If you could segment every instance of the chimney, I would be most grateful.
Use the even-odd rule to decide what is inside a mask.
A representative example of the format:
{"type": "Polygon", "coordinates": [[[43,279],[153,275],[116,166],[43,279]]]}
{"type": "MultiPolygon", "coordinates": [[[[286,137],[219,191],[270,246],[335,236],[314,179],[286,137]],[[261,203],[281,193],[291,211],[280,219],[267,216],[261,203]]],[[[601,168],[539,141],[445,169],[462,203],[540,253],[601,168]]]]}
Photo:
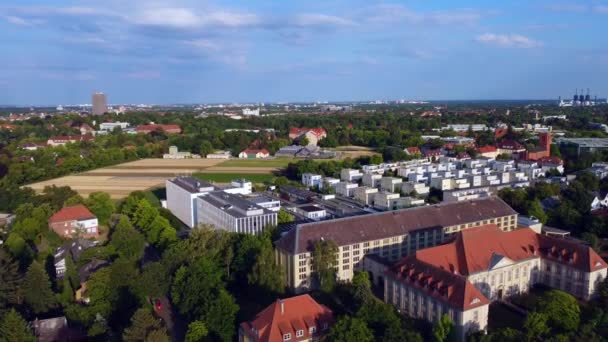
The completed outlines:
{"type": "Polygon", "coordinates": [[[278,301],[280,305],[281,313],[283,316],[284,312],[284,303],[280,298],[278,301]]]}

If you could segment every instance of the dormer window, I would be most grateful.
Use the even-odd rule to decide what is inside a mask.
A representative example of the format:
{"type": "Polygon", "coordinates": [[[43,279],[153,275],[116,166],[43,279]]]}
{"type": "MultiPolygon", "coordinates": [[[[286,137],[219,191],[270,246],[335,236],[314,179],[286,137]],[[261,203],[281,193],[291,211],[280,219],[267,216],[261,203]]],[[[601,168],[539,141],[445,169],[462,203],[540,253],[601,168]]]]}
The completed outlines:
{"type": "Polygon", "coordinates": [[[286,341],[292,340],[291,339],[291,334],[289,333],[283,335],[283,340],[286,341]]]}
{"type": "Polygon", "coordinates": [[[303,337],[304,335],[304,330],[297,330],[296,333],[296,337],[303,337]]]}
{"type": "Polygon", "coordinates": [[[470,304],[475,304],[480,302],[480,299],[478,298],[474,298],[471,302],[470,304]]]}
{"type": "Polygon", "coordinates": [[[317,327],[313,326],[309,328],[309,332],[311,335],[315,333],[316,332],[316,328],[317,327]]]}

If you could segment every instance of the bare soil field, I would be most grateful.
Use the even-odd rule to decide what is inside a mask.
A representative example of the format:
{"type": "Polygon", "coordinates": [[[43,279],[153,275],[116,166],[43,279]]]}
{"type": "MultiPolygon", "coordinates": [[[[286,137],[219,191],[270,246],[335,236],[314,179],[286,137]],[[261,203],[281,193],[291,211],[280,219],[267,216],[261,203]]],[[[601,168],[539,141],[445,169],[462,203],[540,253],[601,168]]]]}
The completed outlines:
{"type": "Polygon", "coordinates": [[[189,175],[197,173],[222,174],[237,174],[245,178],[249,174],[253,176],[258,175],[269,175],[281,169],[277,167],[244,167],[240,166],[228,167],[224,166],[218,167],[214,165],[221,164],[225,160],[199,159],[171,160],[166,159],[144,159],[90,171],[79,174],[71,175],[27,185],[38,193],[42,192],[45,186],[69,186],[83,196],[87,196],[91,193],[100,191],[109,193],[113,199],[120,199],[125,197],[133,191],[150,189],[164,186],[166,179],[179,175],[189,175]]]}

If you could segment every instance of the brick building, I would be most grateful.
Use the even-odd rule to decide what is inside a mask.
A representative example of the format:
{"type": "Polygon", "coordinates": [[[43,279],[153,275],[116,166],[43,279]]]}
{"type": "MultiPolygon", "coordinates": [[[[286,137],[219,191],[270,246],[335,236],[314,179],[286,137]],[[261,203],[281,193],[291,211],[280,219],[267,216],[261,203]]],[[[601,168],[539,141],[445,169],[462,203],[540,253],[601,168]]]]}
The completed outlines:
{"type": "Polygon", "coordinates": [[[53,214],[49,219],[49,228],[55,231],[60,236],[64,238],[71,238],[77,235],[83,238],[98,238],[98,218],[83,205],[75,205],[77,206],[66,207],[53,214]]]}

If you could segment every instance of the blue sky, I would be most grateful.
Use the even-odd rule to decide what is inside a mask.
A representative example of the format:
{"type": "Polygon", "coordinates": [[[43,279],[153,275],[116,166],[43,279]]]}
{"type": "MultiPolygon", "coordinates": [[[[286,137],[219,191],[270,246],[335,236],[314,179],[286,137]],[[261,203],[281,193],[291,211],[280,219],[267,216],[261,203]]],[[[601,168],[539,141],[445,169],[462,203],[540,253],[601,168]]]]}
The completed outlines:
{"type": "Polygon", "coordinates": [[[605,97],[608,93],[608,1],[483,1],[265,0],[216,1],[194,0],[151,1],[147,0],[2,0],[0,4],[0,104],[21,104],[25,105],[87,103],[93,90],[107,92],[110,103],[169,103],[399,99],[490,99],[553,98],[572,95],[574,88],[589,87],[594,95],[605,97]]]}

